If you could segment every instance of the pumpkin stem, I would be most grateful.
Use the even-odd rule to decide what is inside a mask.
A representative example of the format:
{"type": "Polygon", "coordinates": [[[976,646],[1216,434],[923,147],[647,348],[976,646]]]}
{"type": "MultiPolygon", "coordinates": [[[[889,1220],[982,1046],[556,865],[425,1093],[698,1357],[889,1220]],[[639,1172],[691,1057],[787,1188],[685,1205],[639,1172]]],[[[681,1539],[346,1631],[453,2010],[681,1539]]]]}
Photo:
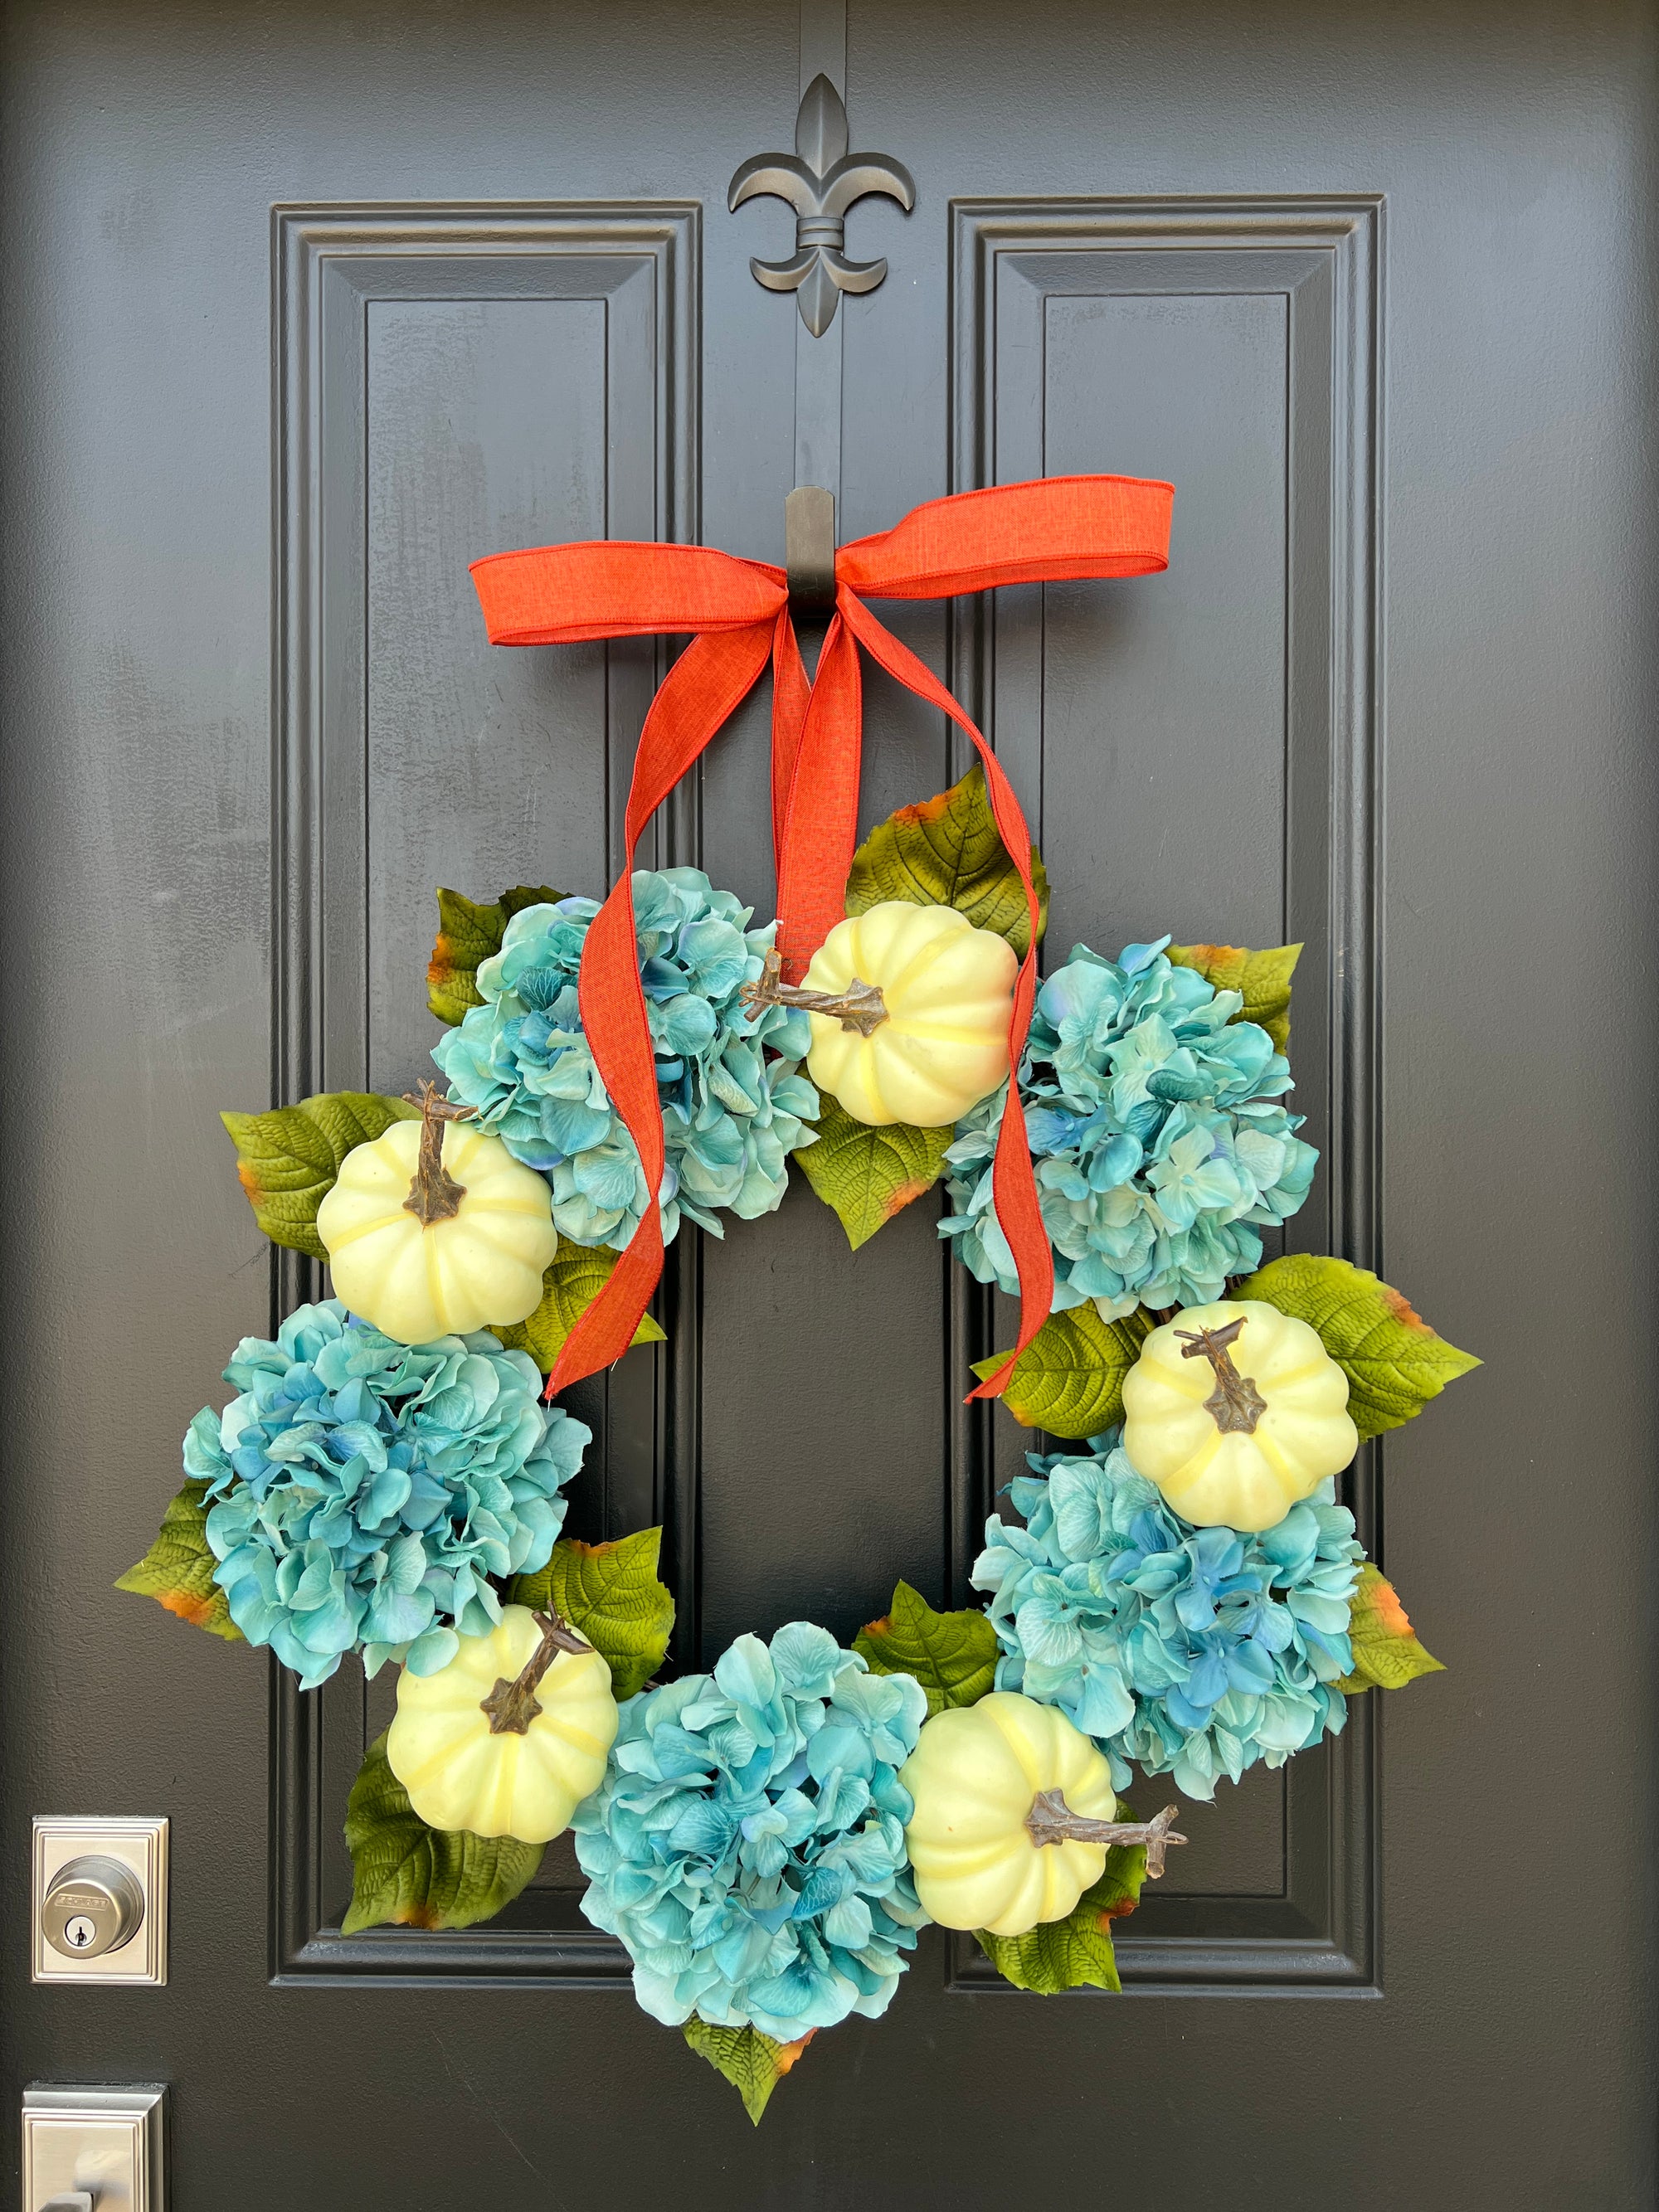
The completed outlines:
{"type": "Polygon", "coordinates": [[[867,1038],[890,1018],[881,988],[854,977],[843,995],[786,984],[781,981],[782,957],[775,948],[766,954],[762,977],[741,988],[738,997],[754,1012],[773,1005],[788,1006],[840,1019],[843,1031],[855,1031],[867,1038]]]}
{"type": "Polygon", "coordinates": [[[520,1674],[514,1679],[498,1678],[489,1696],[480,1702],[480,1709],[489,1717],[491,1734],[513,1733],[526,1735],[532,1721],[543,1709],[534,1692],[560,1651],[580,1654],[593,1648],[568,1628],[554,1609],[532,1614],[542,1632],[541,1641],[520,1674]]]}
{"type": "Polygon", "coordinates": [[[445,1123],[472,1117],[475,1109],[455,1105],[443,1097],[434,1082],[423,1081],[418,1094],[404,1094],[405,1103],[418,1106],[422,1113],[422,1132],[417,1168],[403,1208],[413,1213],[423,1228],[457,1217],[466,1189],[448,1175],[442,1160],[445,1123]]]}
{"type": "Polygon", "coordinates": [[[1171,1829],[1179,1808],[1167,1806],[1150,1823],[1099,1821],[1073,1813],[1059,1790],[1039,1792],[1024,1824],[1037,1848],[1073,1840],[1117,1845],[1145,1845],[1146,1854],[1146,1872],[1148,1878],[1159,1879],[1164,1871],[1166,1847],[1184,1844],[1188,1839],[1171,1829]]]}
{"type": "Polygon", "coordinates": [[[1267,1404],[1251,1377],[1242,1376],[1234,1365],[1229,1348],[1244,1328],[1248,1316],[1243,1316],[1223,1328],[1176,1332],[1182,1340],[1182,1357],[1208,1358],[1216,1376],[1216,1389],[1204,1402],[1220,1433],[1253,1434],[1267,1404]]]}

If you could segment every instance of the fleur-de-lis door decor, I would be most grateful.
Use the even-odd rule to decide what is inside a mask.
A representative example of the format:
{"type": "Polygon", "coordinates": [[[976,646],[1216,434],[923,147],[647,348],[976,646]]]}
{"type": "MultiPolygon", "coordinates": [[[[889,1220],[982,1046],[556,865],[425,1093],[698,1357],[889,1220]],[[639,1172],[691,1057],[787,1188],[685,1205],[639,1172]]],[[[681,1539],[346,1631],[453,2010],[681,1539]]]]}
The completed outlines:
{"type": "Polygon", "coordinates": [[[890,197],[908,213],[915,205],[915,183],[903,166],[879,154],[849,154],[848,121],[844,104],[827,75],[816,76],[802,99],[797,118],[794,155],[770,152],[752,157],[738,167],[731,181],[728,205],[732,210],[756,196],[778,197],[792,206],[797,216],[796,252],[786,260],[773,263],[752,257],[750,269],[759,283],[777,292],[794,291],[802,319],[814,337],[822,337],[834,321],[842,293],[866,294],[881,285],[888,268],[884,258],[855,263],[843,254],[846,214],[857,199],[875,193],[890,197]]]}

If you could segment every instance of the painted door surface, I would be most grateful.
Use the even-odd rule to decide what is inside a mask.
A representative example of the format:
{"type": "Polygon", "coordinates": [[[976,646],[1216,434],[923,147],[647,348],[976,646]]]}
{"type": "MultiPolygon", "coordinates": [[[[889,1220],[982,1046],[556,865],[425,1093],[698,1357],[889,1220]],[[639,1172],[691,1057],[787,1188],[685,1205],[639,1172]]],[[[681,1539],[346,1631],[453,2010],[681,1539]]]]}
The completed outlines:
{"type": "MultiPolygon", "coordinates": [[[[25,2081],[167,2081],[173,2089],[173,2203],[466,2212],[505,2206],[1561,2208],[1652,2203],[1653,10],[1637,1],[18,0],[8,11],[5,112],[4,1480],[0,1491],[8,2094],[25,2081]],[[1360,1521],[1448,1671],[1182,1821],[1193,1841],[1122,1935],[1123,1997],[1024,1998],[967,1941],[926,1936],[888,2018],[824,2035],[751,2130],[732,2091],[636,2008],[566,1849],[495,1925],[343,1937],[350,1867],[339,1833],[363,1745],[389,1708],[354,1668],[299,1697],[262,1655],[114,1593],[177,1484],[179,1438],[242,1335],[307,1288],[299,1266],[271,1271],[216,1117],[327,1088],[401,1091],[438,1034],[423,1011],[435,885],[488,897],[515,882],[601,894],[618,861],[625,781],[664,652],[653,641],[514,653],[485,643],[466,563],[483,552],[608,534],[699,542],[780,561],[796,481],[830,486],[844,538],[951,489],[1079,470],[1176,483],[1168,576],[879,611],[978,714],[1023,793],[1055,885],[1048,958],[1169,933],[1245,945],[1300,939],[1295,1069],[1323,1158],[1297,1247],[1372,1265],[1486,1366],[1351,1479],[1360,1521]],[[173,1824],[171,1979],[164,1990],[33,1989],[25,1978],[32,1813],[167,1813],[173,1824]],[[890,265],[813,338],[749,258],[791,249],[775,201],[734,213],[733,169],[788,145],[804,80],[842,83],[857,144],[902,162],[917,204],[860,203],[848,252],[890,265]]],[[[663,1521],[680,1611],[676,1658],[708,1660],[743,1631],[813,1618],[849,1638],[902,1575],[958,1603],[994,1490],[1033,1439],[960,1400],[967,1362],[1006,1340],[919,1202],[858,1255],[804,1188],[723,1241],[677,1246],[660,1301],[668,1341],[581,1387],[596,1439],[569,1528],[592,1538],[663,1521]]],[[[769,916],[772,898],[763,697],[663,813],[651,860],[697,862],[769,916]]],[[[867,672],[865,818],[941,788],[963,765],[939,716],[867,672]]]]}

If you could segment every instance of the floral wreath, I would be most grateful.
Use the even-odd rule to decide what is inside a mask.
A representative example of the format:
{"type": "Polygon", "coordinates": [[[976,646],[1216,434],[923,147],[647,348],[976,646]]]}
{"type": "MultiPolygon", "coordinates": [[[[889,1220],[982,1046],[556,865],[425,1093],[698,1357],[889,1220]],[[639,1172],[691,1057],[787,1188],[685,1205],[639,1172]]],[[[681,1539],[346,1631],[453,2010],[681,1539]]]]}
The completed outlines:
{"type": "Polygon", "coordinates": [[[1047,879],[1011,786],[962,708],[872,616],[860,594],[921,597],[1066,575],[1136,575],[1165,566],[1170,487],[1087,477],[939,501],[836,556],[837,607],[809,686],[781,571],[696,548],[594,544],[495,556],[473,569],[492,641],[527,644],[653,630],[694,633],[647,717],[628,813],[628,845],[771,661],[780,920],[766,927],[695,867],[625,872],[604,903],[541,885],[481,903],[445,889],[428,986],[442,1077],[404,1098],[344,1091],[225,1121],[259,1228],[331,1268],[333,1294],[238,1346],[224,1372],[234,1397],[191,1422],[180,1489],[148,1555],[119,1582],[224,1639],[265,1646],[311,1690],[350,1656],[398,1668],[396,1719],[368,1750],[345,1813],[355,1877],[347,1933],[390,1922],[458,1929],[492,1917],[526,1887],[553,1836],[573,1830],[588,1919],[628,1949],[637,2000],[733,2081],[753,2119],[818,2029],[886,2011],[923,1925],[966,1929],[1018,1989],[1118,1988],[1110,1928],[1181,1842],[1172,1806],[1142,1821],[1119,1800],[1137,1770],[1196,1800],[1341,1730],[1348,1698],[1437,1669],[1334,1493],[1361,1441],[1402,1423],[1476,1361],[1431,1332],[1399,1292],[1340,1258],[1263,1255],[1262,1233],[1299,1211],[1316,1161],[1285,1101],[1294,945],[1259,951],[1156,939],[1108,957],[1082,945],[1038,981],[1047,879]],[[976,1279],[1022,1297],[1017,1344],[978,1367],[978,1389],[1064,1448],[1030,1456],[971,1572],[986,1607],[940,1613],[906,1582],[848,1649],[809,1622],[738,1638],[709,1670],[662,1680],[675,1607],[657,1573],[659,1528],[592,1546],[564,1534],[565,1497],[592,1433],[552,1401],[568,1384],[663,1333],[646,1310],[669,1240],[775,1211],[793,1160],[857,1246],[942,1179],[949,1204],[939,1230],[976,1279]],[[981,757],[954,788],[897,812],[856,845],[860,646],[963,727],[981,757]]]}

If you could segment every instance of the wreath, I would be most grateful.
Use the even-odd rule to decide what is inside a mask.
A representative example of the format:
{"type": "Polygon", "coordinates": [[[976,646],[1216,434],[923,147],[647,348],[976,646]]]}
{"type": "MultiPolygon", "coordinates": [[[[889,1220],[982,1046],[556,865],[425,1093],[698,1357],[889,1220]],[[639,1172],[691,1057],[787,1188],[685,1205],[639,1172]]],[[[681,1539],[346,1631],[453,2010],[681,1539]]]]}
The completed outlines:
{"type": "Polygon", "coordinates": [[[532,1878],[549,1840],[573,1830],[587,1918],[627,1948],[637,2001],[732,2081],[754,2120],[814,2033],[852,2014],[882,2015],[927,1923],[967,1930],[1018,1989],[1118,1988],[1110,1929],[1181,1843],[1173,1805],[1140,1820],[1121,1799],[1136,1771],[1196,1801],[1341,1730],[1349,1698],[1437,1670],[1335,1492],[1361,1442],[1402,1423],[1475,1361],[1431,1331],[1397,1291],[1339,1257],[1262,1255],[1310,1193],[1316,1158],[1287,1101],[1293,945],[1257,951],[1155,939],[1109,957],[1081,944],[1038,980],[1048,884],[1011,787],[961,708],[869,613],[860,593],[923,596],[1065,574],[1141,574],[1164,565],[1170,487],[1083,477],[945,500],[837,556],[838,608],[808,685],[781,571],[695,548],[594,545],[494,557],[474,568],[491,639],[520,644],[653,629],[694,632],[646,721],[628,817],[629,857],[644,822],[771,660],[780,919],[769,926],[696,867],[626,872],[605,902],[522,885],[484,903],[445,888],[428,984],[441,1077],[403,1097],[340,1091],[223,1120],[260,1230],[330,1267],[333,1291],[234,1352],[228,1404],[197,1413],[157,1541],[119,1583],[223,1639],[265,1646],[311,1690],[347,1658],[398,1669],[396,1718],[368,1750],[345,1811],[355,1879],[346,1932],[394,1923],[457,1929],[498,1913],[532,1878]],[[1058,1448],[1030,1455],[971,1573],[985,1607],[940,1612],[907,1582],[848,1649],[810,1622],[738,1638],[707,1673],[665,1674],[674,1603],[658,1576],[659,1528],[594,1545],[565,1534],[565,1496],[592,1433],[555,1401],[568,1383],[663,1334],[647,1310],[667,1241],[775,1211],[794,1163],[856,1247],[942,1182],[940,1233],[975,1279],[1022,1297],[1018,1341],[978,1367],[976,1388],[1058,1448]],[[964,727],[981,757],[952,789],[899,811],[856,845],[859,644],[964,727]]]}

